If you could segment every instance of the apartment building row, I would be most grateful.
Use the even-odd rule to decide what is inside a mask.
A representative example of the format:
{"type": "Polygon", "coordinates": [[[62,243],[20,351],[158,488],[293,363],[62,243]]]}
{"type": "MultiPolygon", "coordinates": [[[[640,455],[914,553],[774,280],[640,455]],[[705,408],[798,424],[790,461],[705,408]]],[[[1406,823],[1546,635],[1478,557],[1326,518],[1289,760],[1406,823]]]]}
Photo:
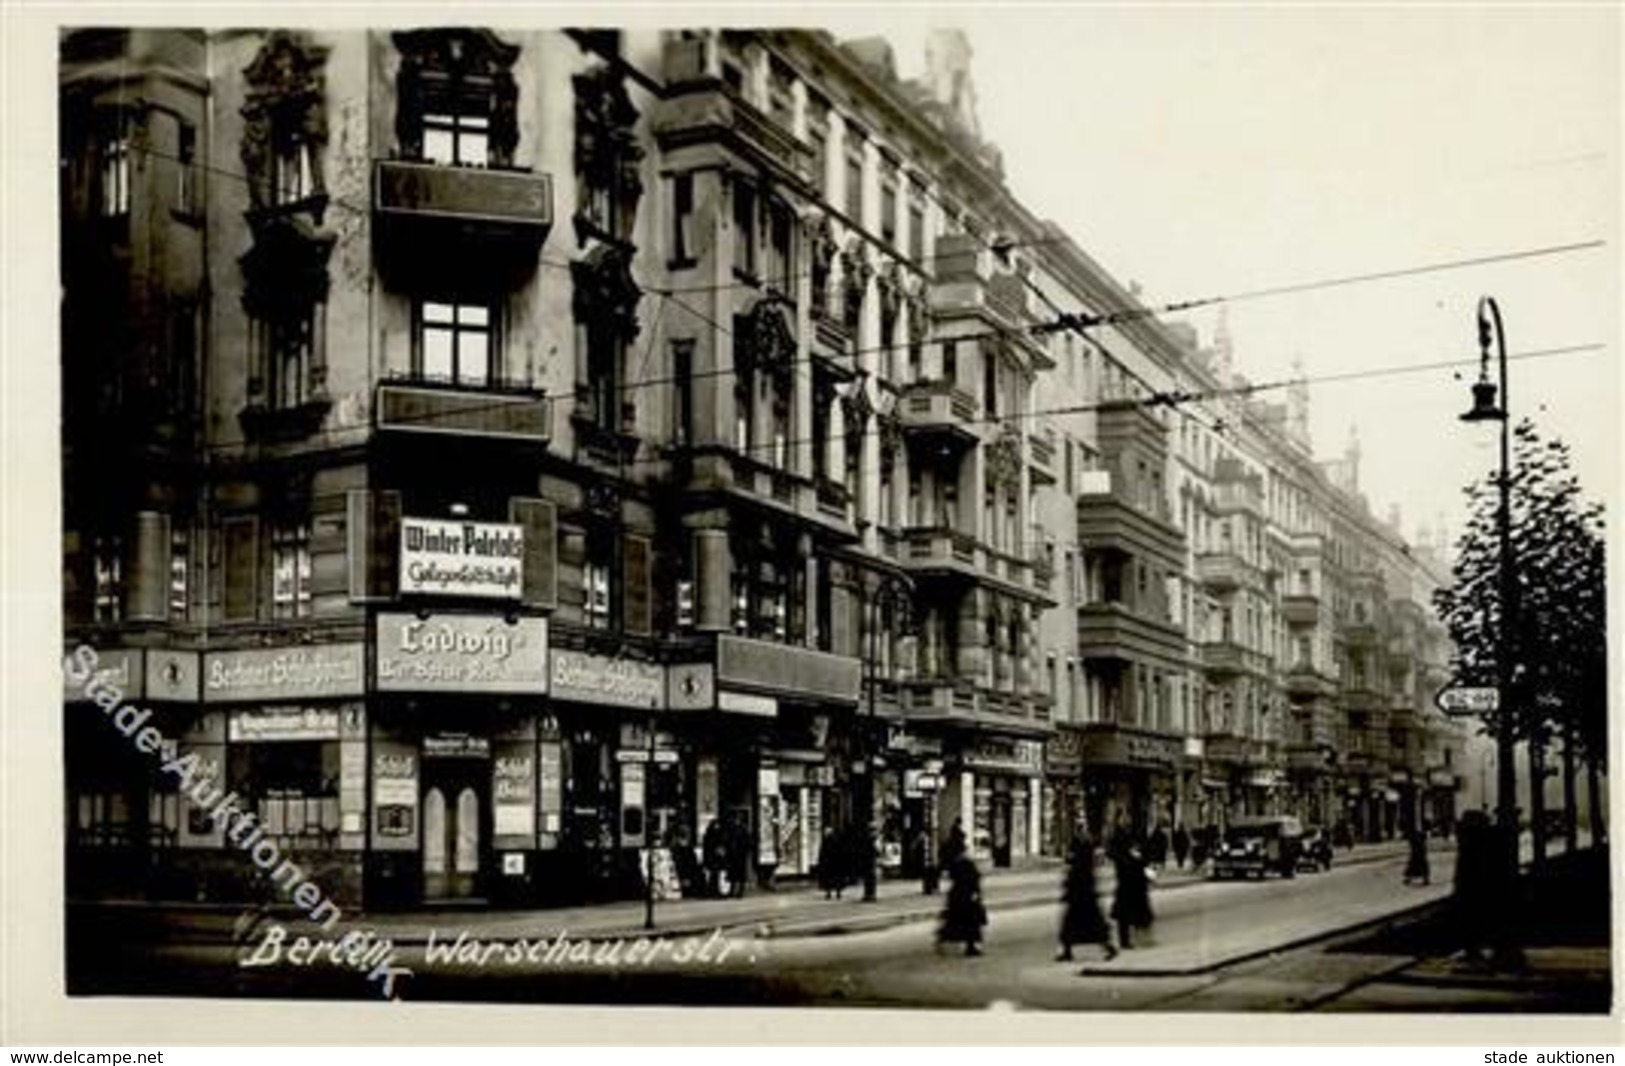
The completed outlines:
{"type": "MultiPolygon", "coordinates": [[[[1427,697],[1447,656],[1429,608],[1427,560],[1365,510],[1351,469],[1315,463],[1307,446],[1307,401],[1160,403],[1156,393],[1216,391],[1233,378],[1228,349],[1156,320],[1098,264],[1008,193],[998,152],[978,134],[966,39],[934,34],[923,81],[899,80],[886,44],[804,31],[490,31],[462,28],[364,31],[82,30],[63,35],[61,63],[65,606],[69,646],[87,640],[156,721],[249,803],[273,840],[344,898],[380,905],[455,898],[532,902],[636,893],[641,849],[693,847],[717,819],[745,828],[758,866],[788,877],[810,872],[825,831],[872,823],[885,871],[917,874],[954,819],[994,865],[1058,852],[1078,821],[1207,824],[1255,810],[1295,810],[1375,836],[1449,815],[1459,740],[1432,717],[1427,697]],[[1120,322],[1058,329],[1062,316],[1127,312],[1120,322]]],[[[73,691],[65,692],[70,889],[225,900],[256,892],[255,870],[73,691]]]]}

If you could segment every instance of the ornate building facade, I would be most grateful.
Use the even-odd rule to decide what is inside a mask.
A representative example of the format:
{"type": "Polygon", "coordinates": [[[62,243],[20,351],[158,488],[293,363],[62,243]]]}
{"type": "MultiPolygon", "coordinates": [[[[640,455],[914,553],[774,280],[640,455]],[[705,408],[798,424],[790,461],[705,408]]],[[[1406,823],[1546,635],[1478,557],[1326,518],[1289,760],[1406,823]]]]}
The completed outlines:
{"type": "MultiPolygon", "coordinates": [[[[998,152],[979,135],[963,37],[934,38],[926,82],[899,80],[887,45],[800,31],[73,31],[61,44],[67,644],[90,643],[162,728],[239,794],[281,849],[344,899],[382,905],[465,898],[535,904],[638,893],[642,848],[695,849],[713,824],[733,826],[764,876],[807,875],[826,832],[872,824],[885,873],[917,875],[956,819],[977,853],[999,867],[1062,851],[1075,823],[1216,824],[1241,813],[1287,810],[1383,836],[1419,819],[1449,820],[1456,739],[1428,716],[1444,644],[1426,603],[1432,572],[1359,502],[1354,475],[1311,460],[1302,395],[1281,408],[1205,397],[1232,380],[1227,341],[1203,350],[1007,191],[998,152]]],[[[257,873],[214,823],[66,691],[70,891],[200,899],[252,897],[257,873]]]]}

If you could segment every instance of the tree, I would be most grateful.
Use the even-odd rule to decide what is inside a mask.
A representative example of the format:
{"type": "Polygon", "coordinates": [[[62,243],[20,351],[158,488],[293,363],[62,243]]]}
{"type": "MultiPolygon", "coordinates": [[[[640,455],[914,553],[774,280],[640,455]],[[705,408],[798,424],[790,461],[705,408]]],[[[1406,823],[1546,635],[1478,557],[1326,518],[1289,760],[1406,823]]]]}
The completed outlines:
{"type": "MultiPolygon", "coordinates": [[[[1582,755],[1588,763],[1593,835],[1602,836],[1597,776],[1606,770],[1606,603],[1602,505],[1585,501],[1572,470],[1570,448],[1559,439],[1543,440],[1530,420],[1515,426],[1509,477],[1513,563],[1512,614],[1516,623],[1510,638],[1512,688],[1507,707],[1483,717],[1486,731],[1498,732],[1504,715],[1510,715],[1515,738],[1530,743],[1532,773],[1532,820],[1537,858],[1543,854],[1543,750],[1552,734],[1561,733],[1565,743],[1566,796],[1573,797],[1574,755],[1582,755]]],[[[1452,569],[1453,583],[1437,591],[1434,602],[1455,646],[1453,664],[1458,684],[1495,686],[1503,607],[1500,601],[1497,473],[1466,487],[1471,516],[1452,569]]],[[[1571,798],[1567,818],[1574,817],[1571,798]]]]}

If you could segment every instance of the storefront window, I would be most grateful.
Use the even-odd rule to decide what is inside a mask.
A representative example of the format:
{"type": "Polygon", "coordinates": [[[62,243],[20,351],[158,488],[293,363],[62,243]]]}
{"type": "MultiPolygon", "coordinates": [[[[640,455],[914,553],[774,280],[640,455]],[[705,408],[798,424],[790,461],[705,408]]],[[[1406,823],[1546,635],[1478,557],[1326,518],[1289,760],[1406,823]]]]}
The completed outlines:
{"type": "Polygon", "coordinates": [[[336,741],[288,741],[234,745],[228,753],[232,788],[246,799],[246,809],[252,809],[268,835],[287,845],[330,842],[339,830],[338,781],[340,744],[336,741]]]}

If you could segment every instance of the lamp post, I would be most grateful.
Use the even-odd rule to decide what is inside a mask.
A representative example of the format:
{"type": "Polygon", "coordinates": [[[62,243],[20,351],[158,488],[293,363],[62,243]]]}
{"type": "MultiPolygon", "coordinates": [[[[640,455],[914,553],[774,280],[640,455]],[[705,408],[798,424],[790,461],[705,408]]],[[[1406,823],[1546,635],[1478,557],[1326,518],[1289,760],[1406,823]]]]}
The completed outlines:
{"type": "Polygon", "coordinates": [[[879,745],[877,730],[877,703],[880,625],[884,611],[904,633],[911,628],[913,584],[905,575],[881,570],[870,601],[867,661],[866,726],[862,733],[863,770],[858,828],[862,832],[860,856],[862,860],[863,900],[870,903],[877,898],[878,839],[874,823],[876,759],[879,745]]]}
{"type": "Polygon", "coordinates": [[[1512,697],[1516,613],[1513,550],[1511,532],[1510,473],[1510,422],[1507,380],[1507,360],[1504,330],[1498,305],[1492,297],[1483,296],[1477,306],[1477,326],[1481,357],[1480,379],[1472,385],[1473,408],[1459,417],[1469,423],[1491,421],[1500,422],[1497,530],[1498,534],[1500,623],[1498,628],[1496,657],[1498,702],[1497,755],[1497,819],[1502,833],[1504,871],[1509,887],[1516,876],[1519,856],[1514,751],[1515,742],[1512,697]],[[1490,344],[1492,336],[1496,343],[1499,367],[1499,406],[1497,402],[1497,386],[1489,377],[1490,344]]]}

